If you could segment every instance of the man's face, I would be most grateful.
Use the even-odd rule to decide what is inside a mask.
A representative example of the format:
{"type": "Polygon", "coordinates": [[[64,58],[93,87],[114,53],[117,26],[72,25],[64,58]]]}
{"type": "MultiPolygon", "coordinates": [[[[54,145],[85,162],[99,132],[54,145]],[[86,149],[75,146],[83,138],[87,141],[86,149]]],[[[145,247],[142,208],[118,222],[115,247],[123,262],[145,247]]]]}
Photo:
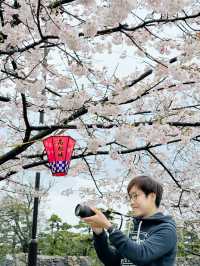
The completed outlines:
{"type": "Polygon", "coordinates": [[[156,196],[155,193],[150,193],[147,197],[145,194],[142,190],[139,189],[135,186],[133,186],[129,192],[130,201],[133,212],[133,215],[137,217],[140,216],[148,216],[151,212],[154,207],[155,209],[155,200],[156,196]]]}

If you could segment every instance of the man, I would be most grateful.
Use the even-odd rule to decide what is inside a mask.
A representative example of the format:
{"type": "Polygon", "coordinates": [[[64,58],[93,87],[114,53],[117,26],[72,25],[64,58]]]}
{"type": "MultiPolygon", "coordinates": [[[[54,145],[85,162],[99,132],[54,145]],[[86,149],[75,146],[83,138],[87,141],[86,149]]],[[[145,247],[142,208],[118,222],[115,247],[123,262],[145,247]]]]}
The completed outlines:
{"type": "Polygon", "coordinates": [[[92,208],[96,215],[82,219],[92,227],[94,236],[94,246],[98,256],[105,266],[135,265],[140,266],[171,266],[175,265],[175,261],[177,248],[177,241],[176,226],[174,220],[169,216],[164,215],[159,209],[160,203],[162,198],[163,190],[162,186],[158,182],[147,176],[138,176],[133,178],[128,185],[127,189],[134,215],[133,217],[134,229],[128,237],[122,232],[114,227],[108,219],[97,208],[92,208]],[[109,236],[109,239],[105,231],[106,229],[109,236]]]}

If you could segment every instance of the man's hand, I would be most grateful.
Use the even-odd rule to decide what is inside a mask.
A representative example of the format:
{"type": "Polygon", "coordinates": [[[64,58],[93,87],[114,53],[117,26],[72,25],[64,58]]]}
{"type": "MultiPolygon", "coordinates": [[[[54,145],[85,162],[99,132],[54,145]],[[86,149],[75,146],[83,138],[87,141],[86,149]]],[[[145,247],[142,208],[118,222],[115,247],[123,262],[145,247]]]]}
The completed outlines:
{"type": "Polygon", "coordinates": [[[99,230],[99,228],[104,229],[102,228],[108,229],[112,224],[110,222],[103,213],[96,208],[89,207],[95,212],[95,215],[91,216],[92,217],[80,218],[92,227],[92,229],[98,228],[99,230]]]}
{"type": "Polygon", "coordinates": [[[93,232],[97,235],[99,235],[103,232],[103,228],[95,227],[91,227],[93,232]]]}

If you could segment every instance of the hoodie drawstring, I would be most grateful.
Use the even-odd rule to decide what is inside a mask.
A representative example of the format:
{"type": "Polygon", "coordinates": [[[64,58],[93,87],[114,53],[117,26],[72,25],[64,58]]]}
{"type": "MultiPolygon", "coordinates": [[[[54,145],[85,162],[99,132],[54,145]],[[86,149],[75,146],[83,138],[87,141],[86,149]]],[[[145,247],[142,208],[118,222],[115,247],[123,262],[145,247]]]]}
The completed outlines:
{"type": "Polygon", "coordinates": [[[141,227],[142,221],[140,221],[137,233],[137,237],[136,241],[139,245],[140,243],[140,237],[139,239],[141,227]]]}

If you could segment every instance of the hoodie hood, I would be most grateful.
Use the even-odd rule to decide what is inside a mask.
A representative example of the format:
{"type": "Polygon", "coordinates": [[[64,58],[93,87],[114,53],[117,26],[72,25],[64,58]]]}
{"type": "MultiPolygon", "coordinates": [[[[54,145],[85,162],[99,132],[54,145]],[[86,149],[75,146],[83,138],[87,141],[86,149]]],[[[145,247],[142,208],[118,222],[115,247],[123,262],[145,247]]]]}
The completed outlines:
{"type": "Polygon", "coordinates": [[[171,218],[173,217],[169,215],[165,215],[161,212],[158,212],[156,213],[151,216],[143,218],[144,217],[134,217],[133,215],[133,220],[134,224],[136,224],[140,222],[141,221],[145,223],[146,220],[149,223],[147,224],[151,223],[155,224],[162,223],[169,223],[175,226],[175,221],[171,218]]]}
{"type": "Polygon", "coordinates": [[[167,223],[176,228],[176,224],[175,222],[170,215],[165,215],[161,212],[157,212],[151,216],[143,218],[144,217],[133,217],[133,221],[135,229],[136,231],[137,229],[137,237],[136,242],[139,243],[140,241],[140,234],[141,228],[142,226],[147,228],[153,226],[153,225],[157,225],[163,223],[167,223]]]}

